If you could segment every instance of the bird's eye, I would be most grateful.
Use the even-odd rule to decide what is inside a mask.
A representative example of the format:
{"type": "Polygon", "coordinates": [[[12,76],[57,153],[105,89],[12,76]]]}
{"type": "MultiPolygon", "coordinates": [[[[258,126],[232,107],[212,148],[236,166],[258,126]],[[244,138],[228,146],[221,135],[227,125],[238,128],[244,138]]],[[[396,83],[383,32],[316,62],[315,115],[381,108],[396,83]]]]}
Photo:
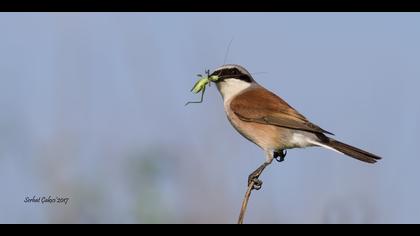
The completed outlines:
{"type": "Polygon", "coordinates": [[[211,74],[211,76],[214,75],[220,76],[221,75],[221,71],[219,70],[215,71],[211,74]]]}

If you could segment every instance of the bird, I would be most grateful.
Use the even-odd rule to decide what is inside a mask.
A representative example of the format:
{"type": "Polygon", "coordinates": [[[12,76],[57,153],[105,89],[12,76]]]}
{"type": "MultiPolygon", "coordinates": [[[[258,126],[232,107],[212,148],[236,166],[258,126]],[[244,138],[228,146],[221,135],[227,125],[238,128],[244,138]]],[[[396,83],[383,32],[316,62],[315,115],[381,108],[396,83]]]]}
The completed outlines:
{"type": "Polygon", "coordinates": [[[273,160],[280,162],[284,161],[288,149],[312,147],[321,147],[341,153],[358,160],[368,163],[374,163],[381,159],[381,157],[353,146],[346,144],[328,136],[335,135],[311,122],[303,115],[281,98],[258,83],[254,79],[248,71],[240,65],[234,64],[225,64],[215,69],[209,76],[217,76],[216,86],[223,99],[224,109],[227,117],[232,126],[245,138],[260,147],[265,153],[265,162],[249,175],[248,180],[248,184],[253,184],[256,190],[261,188],[262,182],[259,178],[264,169],[271,164],[273,160]]]}

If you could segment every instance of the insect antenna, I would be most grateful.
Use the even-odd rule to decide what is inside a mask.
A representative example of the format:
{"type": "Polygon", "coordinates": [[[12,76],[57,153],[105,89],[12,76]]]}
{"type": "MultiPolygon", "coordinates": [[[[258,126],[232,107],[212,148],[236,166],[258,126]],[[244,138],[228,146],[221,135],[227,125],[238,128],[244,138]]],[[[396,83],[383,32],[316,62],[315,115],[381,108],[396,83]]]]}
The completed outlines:
{"type": "Polygon", "coordinates": [[[223,63],[223,65],[225,65],[229,54],[230,48],[231,45],[234,39],[234,38],[233,36],[229,43],[226,51],[223,63]]]}

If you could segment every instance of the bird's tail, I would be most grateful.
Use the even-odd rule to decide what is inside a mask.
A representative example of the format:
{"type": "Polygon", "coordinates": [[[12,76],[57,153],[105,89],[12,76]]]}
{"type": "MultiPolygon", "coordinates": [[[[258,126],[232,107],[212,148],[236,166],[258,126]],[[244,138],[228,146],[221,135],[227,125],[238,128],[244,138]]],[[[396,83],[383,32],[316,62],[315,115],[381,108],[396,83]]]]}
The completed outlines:
{"type": "Polygon", "coordinates": [[[351,157],[364,162],[370,163],[374,163],[381,159],[381,157],[360,149],[352,146],[333,139],[325,136],[319,142],[317,141],[313,141],[314,144],[320,146],[333,150],[351,157]]]}

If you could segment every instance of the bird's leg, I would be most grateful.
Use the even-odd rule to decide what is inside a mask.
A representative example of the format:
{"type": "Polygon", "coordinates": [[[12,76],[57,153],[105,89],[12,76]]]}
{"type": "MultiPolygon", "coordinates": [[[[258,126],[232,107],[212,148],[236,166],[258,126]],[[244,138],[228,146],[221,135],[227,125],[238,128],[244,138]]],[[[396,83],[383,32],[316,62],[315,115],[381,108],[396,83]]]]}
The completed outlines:
{"type": "Polygon", "coordinates": [[[281,162],[284,161],[285,157],[287,153],[287,150],[284,149],[284,150],[274,151],[273,156],[273,157],[277,162],[281,162]]]}
{"type": "Polygon", "coordinates": [[[252,185],[253,187],[251,188],[257,190],[261,189],[262,185],[263,182],[257,178],[261,175],[264,170],[270,163],[265,162],[253,172],[249,175],[248,180],[248,186],[252,185]]]}
{"type": "Polygon", "coordinates": [[[267,166],[271,164],[274,158],[275,153],[271,150],[267,150],[266,153],[266,161],[261,165],[253,172],[249,175],[248,180],[248,185],[253,191],[253,189],[257,190],[261,189],[262,185],[263,182],[260,180],[259,179],[260,176],[267,166]]]}

